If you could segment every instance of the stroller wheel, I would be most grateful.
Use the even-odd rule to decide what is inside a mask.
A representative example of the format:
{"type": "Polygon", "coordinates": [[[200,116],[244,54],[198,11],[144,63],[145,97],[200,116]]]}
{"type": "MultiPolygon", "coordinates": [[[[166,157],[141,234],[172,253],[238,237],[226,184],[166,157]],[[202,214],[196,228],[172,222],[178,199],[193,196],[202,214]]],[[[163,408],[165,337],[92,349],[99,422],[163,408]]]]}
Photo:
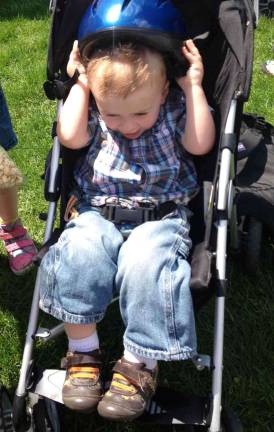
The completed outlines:
{"type": "Polygon", "coordinates": [[[243,261],[246,272],[251,275],[255,273],[258,267],[260,257],[262,240],[263,226],[261,222],[256,219],[252,217],[247,217],[244,223],[243,236],[243,242],[242,249],[243,261]]]}
{"type": "Polygon", "coordinates": [[[61,432],[60,424],[59,411],[57,405],[58,405],[55,401],[45,398],[41,398],[33,407],[33,432],[61,432]]]}
{"type": "Polygon", "coordinates": [[[12,417],[12,404],[9,396],[7,391],[4,387],[0,386],[0,432],[14,432],[13,422],[12,417]]]}
{"type": "Polygon", "coordinates": [[[223,408],[221,417],[222,423],[222,432],[243,432],[243,429],[240,421],[237,415],[230,409],[224,409],[223,408]]]}

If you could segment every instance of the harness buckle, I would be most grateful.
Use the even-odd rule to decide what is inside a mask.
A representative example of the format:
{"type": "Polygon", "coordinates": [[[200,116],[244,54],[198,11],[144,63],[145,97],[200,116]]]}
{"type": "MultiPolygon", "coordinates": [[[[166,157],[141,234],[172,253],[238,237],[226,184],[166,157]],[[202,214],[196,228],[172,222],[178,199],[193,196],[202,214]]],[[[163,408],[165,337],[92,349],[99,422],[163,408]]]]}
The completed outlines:
{"type": "Polygon", "coordinates": [[[133,223],[139,225],[145,222],[159,220],[171,213],[177,208],[177,204],[172,201],[168,201],[157,205],[154,203],[148,201],[140,202],[137,207],[132,206],[126,201],[122,201],[118,202],[107,203],[101,207],[101,214],[108,220],[116,224],[127,223],[133,223]]]}
{"type": "Polygon", "coordinates": [[[155,215],[156,206],[146,207],[139,207],[141,206],[129,208],[123,207],[116,204],[106,204],[102,209],[102,214],[107,220],[111,221],[116,224],[125,223],[125,222],[129,223],[133,223],[137,225],[141,224],[147,221],[151,221],[156,219],[155,215]]]}

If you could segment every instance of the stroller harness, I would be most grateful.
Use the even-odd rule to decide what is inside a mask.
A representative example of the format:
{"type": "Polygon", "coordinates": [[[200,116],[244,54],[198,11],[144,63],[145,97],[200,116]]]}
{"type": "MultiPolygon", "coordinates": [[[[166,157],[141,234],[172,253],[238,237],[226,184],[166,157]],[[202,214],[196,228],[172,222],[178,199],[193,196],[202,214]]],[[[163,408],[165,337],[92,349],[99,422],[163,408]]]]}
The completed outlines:
{"type": "MultiPolygon", "coordinates": [[[[125,223],[131,223],[138,225],[148,221],[155,221],[163,218],[177,209],[177,204],[173,201],[168,201],[158,204],[148,201],[141,202],[133,206],[131,200],[121,199],[116,199],[101,206],[96,206],[96,208],[102,215],[106,219],[116,224],[125,223]]],[[[69,200],[66,209],[64,219],[67,221],[76,217],[77,217],[78,213],[75,207],[77,203],[77,199],[73,194],[69,200]]]]}
{"type": "Polygon", "coordinates": [[[102,209],[102,215],[108,220],[118,224],[125,222],[131,222],[135,224],[141,224],[148,221],[152,221],[159,220],[174,211],[177,207],[176,203],[172,201],[168,201],[158,205],[148,204],[141,205],[136,208],[126,208],[116,203],[112,204],[106,204],[102,209]]]}

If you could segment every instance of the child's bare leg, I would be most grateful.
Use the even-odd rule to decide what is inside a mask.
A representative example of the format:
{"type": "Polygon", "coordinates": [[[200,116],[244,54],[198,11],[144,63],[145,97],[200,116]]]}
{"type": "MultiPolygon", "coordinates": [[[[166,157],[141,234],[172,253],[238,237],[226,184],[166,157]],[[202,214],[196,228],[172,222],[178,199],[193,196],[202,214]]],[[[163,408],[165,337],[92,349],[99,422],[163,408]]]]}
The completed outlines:
{"type": "Polygon", "coordinates": [[[99,349],[99,342],[95,323],[84,325],[75,324],[71,324],[65,323],[65,330],[69,340],[69,352],[90,352],[99,349]]]}
{"type": "Polygon", "coordinates": [[[93,334],[96,330],[96,324],[94,323],[85,325],[71,324],[66,323],[65,326],[65,330],[67,334],[68,337],[74,339],[79,339],[87,337],[93,334]]]}
{"type": "Polygon", "coordinates": [[[17,187],[11,187],[13,188],[1,189],[0,190],[0,223],[3,224],[9,224],[16,221],[17,217],[17,187]]]}

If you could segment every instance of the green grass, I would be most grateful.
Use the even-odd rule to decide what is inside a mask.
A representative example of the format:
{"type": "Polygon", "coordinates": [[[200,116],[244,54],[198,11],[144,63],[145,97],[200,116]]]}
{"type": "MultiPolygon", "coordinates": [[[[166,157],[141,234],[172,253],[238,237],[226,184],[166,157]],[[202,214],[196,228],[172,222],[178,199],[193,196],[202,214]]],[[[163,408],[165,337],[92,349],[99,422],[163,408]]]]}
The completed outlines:
{"type": "MultiPolygon", "coordinates": [[[[45,79],[47,48],[50,20],[47,11],[47,2],[43,0],[22,1],[16,0],[2,0],[0,7],[0,42],[1,50],[0,61],[1,79],[20,144],[10,153],[25,175],[25,183],[20,193],[19,213],[38,246],[42,243],[44,227],[37,214],[47,208],[43,197],[43,184],[39,177],[43,171],[44,159],[51,145],[51,128],[56,105],[44,96],[42,86],[45,79]]],[[[258,275],[249,279],[242,271],[241,263],[231,257],[229,261],[229,289],[227,298],[224,361],[223,398],[225,405],[230,405],[240,416],[247,432],[270,432],[274,430],[274,374],[273,370],[274,356],[274,319],[273,246],[266,244],[258,275]]],[[[20,279],[9,273],[5,251],[0,248],[0,379],[12,392],[17,384],[35,277],[35,269],[20,279]]],[[[250,97],[245,109],[265,116],[268,121],[274,122],[274,78],[267,76],[261,72],[261,64],[266,60],[274,57],[274,20],[261,18],[256,33],[253,82],[250,97]]],[[[161,365],[161,381],[173,387],[181,388],[201,394],[209,389],[211,378],[207,372],[197,373],[191,364],[171,363],[161,365]]],[[[104,347],[112,360],[118,358],[122,350],[122,338],[123,328],[117,305],[112,305],[99,330],[104,347]]],[[[140,431],[140,425],[136,424],[123,426],[105,422],[95,416],[86,418],[72,413],[65,421],[67,431],[140,431]]],[[[214,305],[212,300],[201,312],[197,318],[199,341],[199,352],[212,354],[214,305]]],[[[56,342],[52,342],[43,346],[38,344],[35,351],[41,365],[48,367],[59,367],[59,360],[65,350],[65,339],[61,338],[56,342]]],[[[165,429],[158,426],[141,426],[144,431],[160,431],[165,429]]],[[[47,325],[49,319],[41,313],[40,320],[43,325],[47,325]]]]}
{"type": "Polygon", "coordinates": [[[274,123],[274,79],[271,77],[261,72],[261,65],[267,60],[274,60],[274,27],[273,20],[262,17],[256,30],[255,35],[255,48],[254,52],[253,75],[250,98],[245,108],[246,111],[259,113],[265,117],[270,122],[274,123]]]}

